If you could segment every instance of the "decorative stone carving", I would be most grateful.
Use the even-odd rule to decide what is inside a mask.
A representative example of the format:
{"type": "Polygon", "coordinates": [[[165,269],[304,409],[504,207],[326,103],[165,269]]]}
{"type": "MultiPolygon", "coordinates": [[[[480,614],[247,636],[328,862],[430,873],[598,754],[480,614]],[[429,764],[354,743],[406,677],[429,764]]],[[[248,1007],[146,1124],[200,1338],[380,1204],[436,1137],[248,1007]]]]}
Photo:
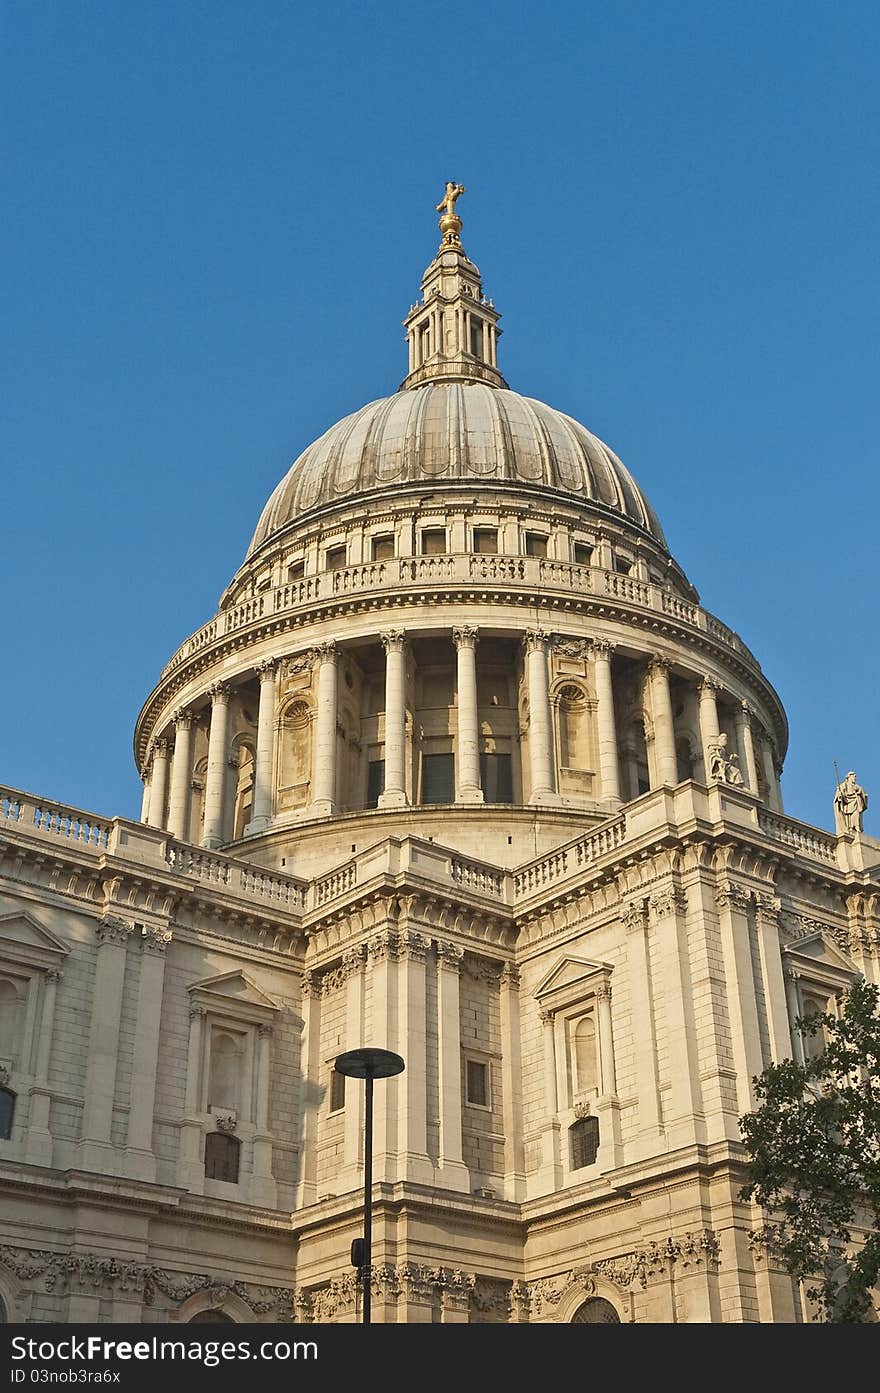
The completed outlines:
{"type": "Polygon", "coordinates": [[[172,714],[172,721],[177,730],[186,730],[190,729],[193,723],[193,714],[187,707],[179,707],[172,714]]]}
{"type": "Polygon", "coordinates": [[[715,895],[716,904],[720,907],[728,907],[745,913],[749,902],[749,896],[746,890],[733,882],[723,881],[716,886],[715,895]]]}
{"type": "Polygon", "coordinates": [[[555,1308],[561,1298],[566,1279],[557,1277],[539,1279],[527,1284],[529,1310],[531,1315],[539,1318],[544,1314],[545,1310],[555,1308]]]}
{"type": "Polygon", "coordinates": [[[163,955],[172,941],[173,935],[171,930],[152,925],[142,925],[141,930],[143,951],[149,953],[157,955],[163,955]]]}
{"type": "Polygon", "coordinates": [[[695,1234],[688,1231],[682,1238],[669,1237],[662,1242],[652,1241],[645,1248],[608,1259],[600,1260],[592,1264],[592,1270],[625,1289],[637,1282],[644,1288],[650,1279],[659,1274],[665,1274],[678,1262],[684,1267],[710,1263],[717,1266],[720,1262],[720,1247],[718,1238],[712,1230],[705,1229],[695,1234]]]}
{"type": "Polygon", "coordinates": [[[339,654],[338,646],[335,640],[323,641],[316,645],[314,650],[318,662],[322,664],[327,663],[334,663],[337,661],[339,654]]]}
{"type": "Polygon", "coordinates": [[[553,640],[554,651],[562,656],[584,660],[589,658],[594,646],[590,640],[558,637],[553,640]]]}
{"type": "Polygon", "coordinates": [[[527,652],[545,652],[548,644],[552,641],[552,635],[548,632],[538,629],[534,629],[525,631],[522,641],[527,652]]]}
{"type": "Polygon", "coordinates": [[[0,1087],[8,1087],[11,1080],[11,1071],[5,1066],[0,1066],[0,1087]]]}
{"type": "Polygon", "coordinates": [[[453,642],[456,648],[463,647],[470,647],[475,646],[480,632],[476,626],[462,626],[454,627],[452,631],[453,642]]]}
{"type": "Polygon", "coordinates": [[[837,786],[834,799],[835,827],[839,835],[849,835],[863,831],[863,815],[868,805],[868,797],[864,789],[857,784],[855,771],[849,771],[843,780],[837,786]]]}
{"type": "Polygon", "coordinates": [[[405,631],[400,629],[395,629],[382,632],[379,636],[386,653],[393,651],[399,653],[404,651],[405,644],[406,640],[405,631]]]}
{"type": "Polygon", "coordinates": [[[405,930],[398,933],[398,956],[402,959],[410,959],[414,961],[424,961],[430,946],[430,939],[423,935],[411,930],[405,930]]]}
{"type": "Polygon", "coordinates": [[[591,1115],[591,1107],[589,1102],[576,1102],[574,1105],[574,1115],[577,1120],[583,1120],[587,1118],[591,1115]]]}
{"type": "Polygon", "coordinates": [[[447,969],[459,971],[464,957],[464,949],[451,942],[439,939],[434,941],[438,963],[447,969]]]}
{"type": "Polygon", "coordinates": [[[313,647],[286,660],[283,666],[283,675],[289,679],[312,671],[316,660],[316,651],[313,647]]]}
{"type": "Polygon", "coordinates": [[[370,959],[377,962],[387,959],[397,960],[399,953],[399,942],[396,930],[390,929],[385,929],[367,941],[367,948],[370,959]]]}
{"type": "Polygon", "coordinates": [[[477,1275],[469,1292],[472,1323],[507,1323],[510,1315],[511,1282],[477,1275]]]}
{"type": "Polygon", "coordinates": [[[134,922],[128,922],[111,915],[105,915],[94,927],[99,944],[112,943],[123,945],[127,944],[135,928],[134,922]]]}
{"type": "Polygon", "coordinates": [[[258,677],[261,682],[274,679],[278,669],[278,662],[276,659],[266,658],[259,661],[256,665],[256,670],[258,677]]]}
{"type": "Polygon", "coordinates": [[[620,914],[621,921],[628,932],[633,932],[645,928],[646,918],[646,906],[644,901],[640,900],[631,902],[621,907],[620,914]]]}
{"type": "Polygon", "coordinates": [[[687,909],[687,896],[679,887],[669,886],[661,889],[651,895],[648,902],[649,913],[656,919],[660,919],[676,913],[685,913],[687,909]]]}
{"type": "Polygon", "coordinates": [[[716,740],[707,746],[707,776],[709,781],[722,782],[739,787],[744,786],[744,779],[738,763],[738,754],[727,752],[728,738],[726,732],[720,732],[716,740]]]}
{"type": "Polygon", "coordinates": [[[520,975],[519,971],[514,964],[508,962],[504,964],[500,974],[500,982],[503,987],[510,989],[517,989],[520,984],[520,975]]]}
{"type": "Polygon", "coordinates": [[[228,702],[231,692],[231,687],[227,684],[220,682],[216,682],[208,688],[208,693],[214,705],[228,702]]]}
{"type": "Polygon", "coordinates": [[[595,659],[610,661],[612,655],[616,650],[616,645],[606,640],[594,640],[592,643],[592,654],[595,659]]]}
{"type": "Polygon", "coordinates": [[[218,1132],[228,1135],[234,1134],[237,1127],[237,1115],[233,1112],[217,1113],[214,1116],[215,1125],[218,1132]]]}
{"type": "Polygon", "coordinates": [[[303,974],[301,980],[301,994],[304,999],[314,996],[320,997],[321,993],[321,982],[319,978],[312,969],[307,969],[303,974]]]}

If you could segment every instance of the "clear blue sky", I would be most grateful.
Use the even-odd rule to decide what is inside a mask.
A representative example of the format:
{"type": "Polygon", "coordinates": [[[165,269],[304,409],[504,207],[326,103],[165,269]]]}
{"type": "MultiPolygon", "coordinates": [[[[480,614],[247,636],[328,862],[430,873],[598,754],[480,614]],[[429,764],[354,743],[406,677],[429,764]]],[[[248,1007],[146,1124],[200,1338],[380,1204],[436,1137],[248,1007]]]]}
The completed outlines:
{"type": "Polygon", "coordinates": [[[437,241],[435,206],[447,177],[466,183],[464,242],[504,318],[501,366],[512,386],[575,415],[619,452],[659,511],[673,550],[711,610],[743,634],[786,703],[792,732],[783,790],[791,814],[830,826],[835,756],[873,795],[865,829],[880,835],[878,692],[878,188],[880,13],[875,3],[476,3],[314,4],[291,0],[151,0],[4,0],[0,81],[3,151],[1,435],[4,521],[0,781],[96,811],[136,816],[141,792],[130,749],[133,718],[174,648],[213,614],[271,489],[301,449],[340,416],[395,389],[405,370],[401,323],[437,241]]]}

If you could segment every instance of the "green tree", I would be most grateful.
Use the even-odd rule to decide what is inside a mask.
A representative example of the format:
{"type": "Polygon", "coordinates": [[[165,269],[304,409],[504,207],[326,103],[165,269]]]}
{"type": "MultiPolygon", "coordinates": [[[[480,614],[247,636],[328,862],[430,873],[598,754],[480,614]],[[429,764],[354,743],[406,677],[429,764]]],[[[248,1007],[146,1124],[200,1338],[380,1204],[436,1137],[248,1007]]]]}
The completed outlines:
{"type": "Polygon", "coordinates": [[[862,1322],[873,1318],[872,1292],[880,1271],[880,990],[860,979],[844,995],[840,1017],[820,1013],[797,1021],[797,1029],[807,1038],[823,1032],[826,1048],[802,1064],[789,1060],[768,1067],[754,1083],[760,1106],[739,1120],[749,1159],[748,1182],[740,1193],[770,1211],[775,1220],[765,1232],[772,1248],[793,1278],[812,1283],[807,1294],[819,1303],[829,1322],[862,1322]]]}

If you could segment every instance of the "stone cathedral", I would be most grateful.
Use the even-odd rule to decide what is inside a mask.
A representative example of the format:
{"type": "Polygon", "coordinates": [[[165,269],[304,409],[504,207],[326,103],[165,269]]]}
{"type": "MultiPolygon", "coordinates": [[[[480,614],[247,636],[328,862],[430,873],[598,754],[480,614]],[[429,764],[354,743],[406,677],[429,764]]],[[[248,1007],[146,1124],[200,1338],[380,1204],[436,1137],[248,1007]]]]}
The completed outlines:
{"type": "Polygon", "coordinates": [[[498,366],[499,315],[463,245],[453,183],[439,206],[441,243],[405,321],[409,369],[398,391],[353,413],[304,450],[272,494],[214,616],[174,652],[137,718],[134,753],[145,784],[142,821],[106,817],[3,787],[0,802],[0,1315],[13,1322],[356,1322],[362,1296],[349,1247],[362,1230],[364,1085],[334,1070],[341,1052],[372,1044],[399,1052],[406,1071],[375,1086],[372,1318],[385,1322],[793,1322],[809,1318],[802,1296],[762,1244],[763,1215],[738,1197],[744,1176],[737,1118],[754,1105],[752,1077],[803,1047],[793,1018],[833,1003],[858,973],[880,983],[880,842],[863,834],[858,785],[843,785],[835,835],[784,813],[779,780],[788,728],[780,700],[745,641],[709,612],[669,551],[657,515],[620,459],[575,419],[509,388],[498,366]]]}

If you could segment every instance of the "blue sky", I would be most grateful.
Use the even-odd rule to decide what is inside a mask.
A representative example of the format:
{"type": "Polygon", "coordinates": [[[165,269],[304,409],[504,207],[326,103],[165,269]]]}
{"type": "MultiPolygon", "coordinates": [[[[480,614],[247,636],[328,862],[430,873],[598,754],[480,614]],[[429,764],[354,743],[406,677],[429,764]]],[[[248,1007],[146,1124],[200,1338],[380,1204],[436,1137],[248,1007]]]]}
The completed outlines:
{"type": "Polygon", "coordinates": [[[306,443],[351,409],[395,389],[405,371],[401,323],[437,241],[435,206],[447,177],[466,183],[464,242],[504,318],[501,366],[512,386],[575,415],[619,452],[658,510],[672,548],[710,609],[741,633],[782,695],[792,728],[783,791],[791,814],[830,826],[835,758],[874,794],[865,829],[879,835],[878,660],[877,276],[880,13],[872,3],[488,3],[328,4],[194,0],[137,5],[100,0],[6,0],[0,19],[0,115],[4,132],[0,432],[4,522],[0,781],[106,814],[138,815],[141,791],[130,748],[135,715],[178,642],[212,615],[273,486],[306,443]]]}

